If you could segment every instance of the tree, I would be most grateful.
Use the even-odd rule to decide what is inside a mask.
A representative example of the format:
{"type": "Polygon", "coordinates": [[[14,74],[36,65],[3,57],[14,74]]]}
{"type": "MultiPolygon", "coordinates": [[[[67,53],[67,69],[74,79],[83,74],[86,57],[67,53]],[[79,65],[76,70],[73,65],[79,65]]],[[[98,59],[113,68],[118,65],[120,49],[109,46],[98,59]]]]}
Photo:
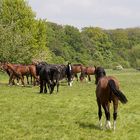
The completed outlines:
{"type": "Polygon", "coordinates": [[[23,0],[13,0],[15,1],[7,0],[1,0],[0,20],[1,32],[2,33],[0,38],[1,40],[0,53],[5,54],[7,55],[2,55],[1,58],[2,59],[16,63],[29,63],[35,58],[41,59],[39,57],[44,60],[51,57],[51,54],[49,50],[46,46],[46,25],[45,21],[35,19],[35,14],[32,10],[30,6],[28,6],[28,3],[23,0]]]}

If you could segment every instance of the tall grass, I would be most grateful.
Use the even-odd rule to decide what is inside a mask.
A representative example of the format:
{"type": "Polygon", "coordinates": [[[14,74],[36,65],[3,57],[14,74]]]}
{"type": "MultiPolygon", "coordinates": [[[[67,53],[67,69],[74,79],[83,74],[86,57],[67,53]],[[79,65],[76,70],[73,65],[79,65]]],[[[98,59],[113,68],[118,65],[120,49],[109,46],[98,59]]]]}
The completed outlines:
{"type": "MultiPolygon", "coordinates": [[[[119,79],[120,83],[120,87],[128,99],[128,103],[125,105],[119,104],[118,116],[117,121],[117,127],[115,133],[112,129],[111,131],[103,129],[104,130],[99,129],[98,124],[97,107],[95,95],[95,90],[94,77],[92,77],[92,82],[90,83],[85,82],[81,83],[75,81],[72,87],[68,87],[64,82],[60,87],[60,91],[57,95],[55,91],[52,95],[48,94],[39,94],[39,87],[28,86],[24,87],[16,86],[7,86],[8,80],[8,76],[0,72],[0,140],[100,140],[98,139],[107,140],[139,140],[140,138],[139,132],[140,128],[140,72],[133,70],[129,70],[117,71],[107,70],[107,75],[114,75],[119,79]]],[[[105,117],[103,112],[102,122],[105,123],[105,117]]],[[[111,121],[113,121],[112,118],[113,111],[111,107],[111,121]]]]}

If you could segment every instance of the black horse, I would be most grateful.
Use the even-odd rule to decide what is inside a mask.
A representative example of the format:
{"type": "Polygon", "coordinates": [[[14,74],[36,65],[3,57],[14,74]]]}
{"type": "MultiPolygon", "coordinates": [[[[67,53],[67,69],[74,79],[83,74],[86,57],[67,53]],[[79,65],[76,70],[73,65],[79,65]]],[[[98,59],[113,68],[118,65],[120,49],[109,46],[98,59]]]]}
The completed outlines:
{"type": "Polygon", "coordinates": [[[40,63],[36,65],[36,75],[39,76],[40,84],[40,93],[42,93],[44,89],[44,93],[47,93],[47,89],[46,85],[47,83],[48,88],[50,91],[51,94],[52,92],[51,87],[53,86],[51,82],[51,76],[50,78],[51,73],[49,65],[48,65],[44,63],[40,63]]]}
{"type": "Polygon", "coordinates": [[[52,65],[53,68],[54,66],[57,70],[57,72],[53,74],[53,79],[52,77],[53,81],[52,79],[53,83],[55,80],[55,84],[53,84],[57,86],[57,93],[59,89],[59,81],[65,78],[66,78],[69,86],[72,86],[72,82],[71,84],[72,78],[72,70],[71,72],[72,68],[71,70],[71,65],[69,62],[68,65],[52,65]]]}
{"type": "Polygon", "coordinates": [[[64,65],[50,64],[45,63],[47,62],[42,62],[36,65],[36,71],[38,76],[39,74],[40,80],[40,93],[42,93],[43,92],[43,88],[44,86],[44,93],[48,92],[47,91],[46,85],[47,83],[48,88],[50,91],[50,93],[52,93],[54,89],[55,86],[57,86],[57,93],[59,89],[59,81],[65,78],[66,78],[68,82],[68,85],[72,86],[71,85],[71,66],[69,62],[68,65],[64,65]]]}

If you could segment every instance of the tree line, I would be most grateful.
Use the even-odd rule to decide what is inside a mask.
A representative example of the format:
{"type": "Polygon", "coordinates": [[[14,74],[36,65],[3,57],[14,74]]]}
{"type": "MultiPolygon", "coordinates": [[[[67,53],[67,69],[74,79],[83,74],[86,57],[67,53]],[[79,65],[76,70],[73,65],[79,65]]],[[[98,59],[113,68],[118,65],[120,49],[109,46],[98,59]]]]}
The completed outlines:
{"type": "Polygon", "coordinates": [[[46,61],[50,63],[64,63],[68,62],[75,63],[81,63],[85,65],[101,65],[107,68],[112,68],[117,65],[121,65],[124,67],[140,67],[140,27],[135,28],[119,29],[108,30],[97,27],[85,27],[80,30],[78,28],[68,25],[61,25],[47,21],[48,20],[37,19],[35,14],[32,10],[27,1],[23,0],[0,0],[0,61],[9,61],[15,63],[25,63],[27,64],[37,60],[42,61],[46,61]]]}

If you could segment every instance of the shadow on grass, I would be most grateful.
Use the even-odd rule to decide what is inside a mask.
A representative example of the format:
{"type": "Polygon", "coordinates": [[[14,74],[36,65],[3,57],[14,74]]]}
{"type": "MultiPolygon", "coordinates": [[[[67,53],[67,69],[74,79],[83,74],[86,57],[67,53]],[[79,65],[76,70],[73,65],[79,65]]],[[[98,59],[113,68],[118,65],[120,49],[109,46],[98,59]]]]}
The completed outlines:
{"type": "Polygon", "coordinates": [[[99,130],[101,130],[100,127],[94,124],[82,122],[76,122],[77,125],[78,123],[80,128],[81,127],[85,129],[86,128],[94,129],[99,130]]]}

